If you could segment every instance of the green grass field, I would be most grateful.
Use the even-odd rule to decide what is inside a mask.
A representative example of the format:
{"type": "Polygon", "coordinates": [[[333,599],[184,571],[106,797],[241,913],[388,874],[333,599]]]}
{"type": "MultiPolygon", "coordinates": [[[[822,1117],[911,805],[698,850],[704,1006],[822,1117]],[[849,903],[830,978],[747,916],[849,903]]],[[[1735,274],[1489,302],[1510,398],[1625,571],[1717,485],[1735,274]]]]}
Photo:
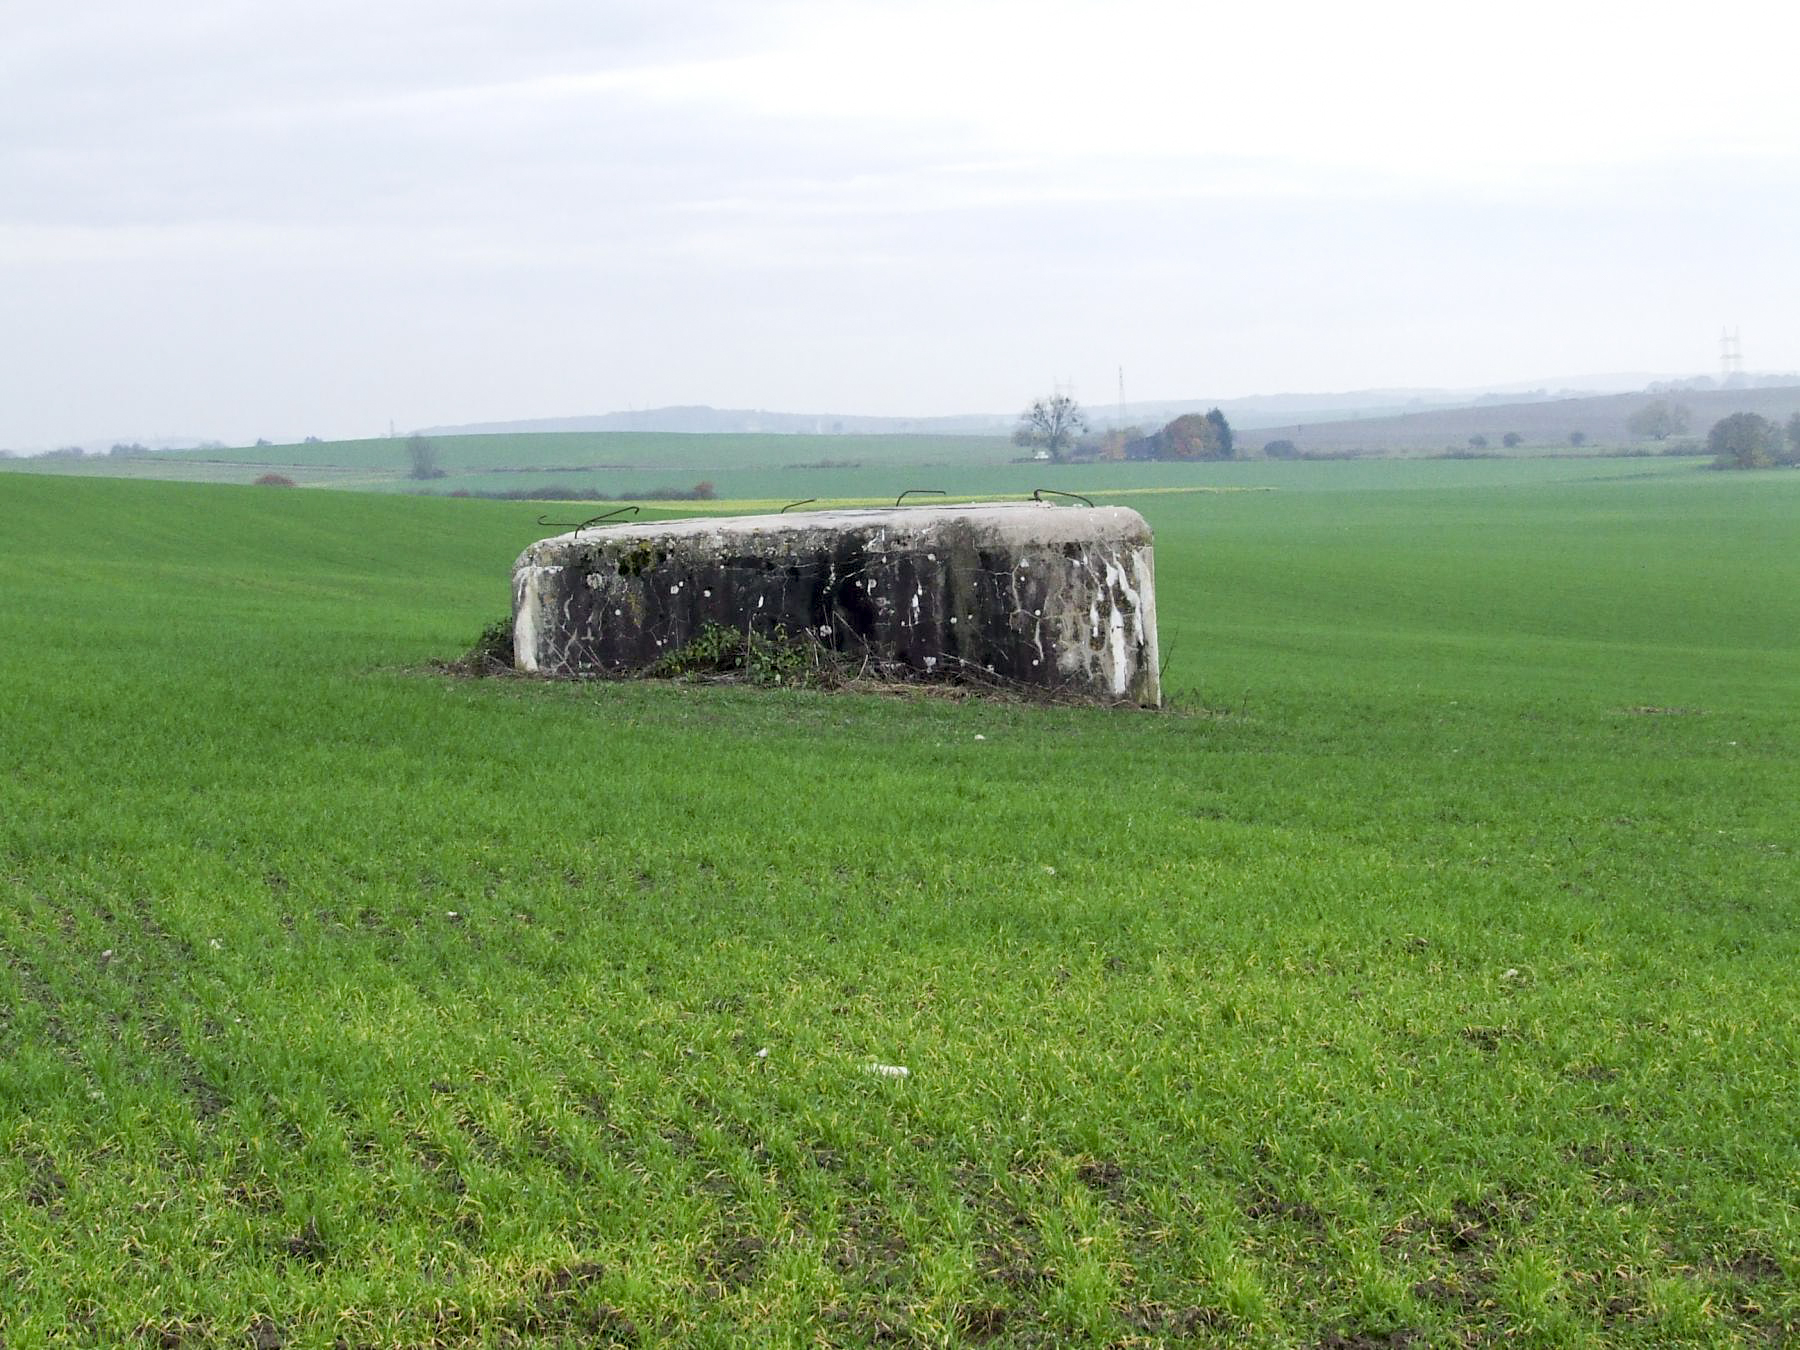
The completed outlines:
{"type": "Polygon", "coordinates": [[[782,503],[807,498],[890,501],[905,488],[939,489],[953,495],[1028,494],[1038,486],[1083,491],[1181,486],[1356,490],[1376,486],[1502,484],[1688,473],[1701,459],[1631,458],[1530,451],[1505,459],[1435,462],[1395,458],[1350,462],[1269,462],[1253,455],[1254,434],[1245,439],[1247,458],[1229,462],[1142,462],[1055,464],[1021,461],[1022,452],[1003,437],[579,433],[431,437],[443,477],[422,481],[410,479],[406,438],[163,453],[134,458],[95,457],[77,460],[0,458],[0,470],[71,476],[249,484],[265,473],[278,472],[302,486],[445,496],[562,488],[576,494],[639,495],[711,482],[720,498],[782,503]]]}
{"type": "Polygon", "coordinates": [[[798,496],[816,495],[819,483],[834,494],[845,475],[887,497],[914,483],[915,469],[953,467],[963,473],[1006,465],[1022,453],[1003,437],[907,436],[688,435],[637,433],[525,433],[431,437],[442,478],[421,482],[410,479],[406,437],[168,452],[133,458],[0,460],[0,468],[72,476],[104,476],[249,484],[265,472],[279,472],[302,486],[447,495],[456,491],[491,493],[564,484],[583,491],[642,492],[665,486],[686,490],[702,479],[715,482],[723,496],[748,497],[787,495],[795,483],[815,483],[798,496]]]}
{"type": "Polygon", "coordinates": [[[507,606],[507,574],[542,505],[0,474],[0,1342],[26,1346],[1154,1345],[1775,1344],[1800,1336],[1800,862],[1800,474],[1709,475],[1677,462],[1475,463],[1213,466],[1271,491],[1130,497],[1156,527],[1162,640],[1177,708],[1161,714],[658,684],[557,685],[433,674],[507,606]]]}

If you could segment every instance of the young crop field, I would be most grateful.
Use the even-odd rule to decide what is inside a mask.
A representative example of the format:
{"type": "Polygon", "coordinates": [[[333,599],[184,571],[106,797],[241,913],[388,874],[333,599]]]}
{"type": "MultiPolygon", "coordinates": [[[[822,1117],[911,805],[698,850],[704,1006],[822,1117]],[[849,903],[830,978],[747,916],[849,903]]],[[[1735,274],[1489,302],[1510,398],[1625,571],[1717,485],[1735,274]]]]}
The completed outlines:
{"type": "MultiPolygon", "coordinates": [[[[908,463],[953,457],[1004,459],[1020,454],[1005,437],[909,435],[804,435],[735,433],[531,432],[530,433],[428,436],[445,470],[483,468],[517,472],[543,468],[638,466],[697,469],[779,465],[832,459],[908,463]]],[[[203,461],[215,459],[274,464],[330,462],[343,467],[388,471],[407,467],[407,436],[343,441],[173,452],[172,457],[203,461]]]]}
{"type": "Polygon", "coordinates": [[[412,479],[407,437],[160,452],[138,456],[0,460],[0,467],[61,475],[148,478],[160,480],[250,483],[265,472],[278,472],[301,485],[383,491],[496,493],[565,483],[586,490],[641,493],[664,485],[686,490],[708,478],[733,496],[755,496],[760,490],[726,483],[745,473],[785,484],[805,475],[864,470],[879,474],[883,490],[897,469],[904,479],[908,466],[1003,467],[1022,453],[1005,438],[978,436],[606,433],[531,433],[429,437],[432,459],[441,477],[412,479]]]}
{"type": "Polygon", "coordinates": [[[1264,460],[1254,456],[1227,462],[1091,462],[1061,464],[1033,461],[1004,437],[946,436],[523,433],[429,437],[438,477],[413,479],[405,437],[81,458],[0,459],[0,470],[69,476],[249,484],[276,472],[299,486],[443,496],[524,494],[570,498],[653,499],[665,493],[684,495],[706,482],[719,499],[782,503],[805,499],[890,501],[904,489],[936,489],[953,496],[1027,494],[1039,486],[1080,491],[1183,486],[1350,490],[1379,486],[1504,484],[1689,473],[1703,458],[1533,452],[1443,463],[1393,458],[1338,462],[1264,460]]]}
{"type": "Polygon", "coordinates": [[[1800,1337],[1800,828],[1800,473],[1712,474],[1661,461],[1091,467],[1048,486],[1272,488],[1123,497],[1154,524],[1169,710],[1156,713],[704,685],[470,680],[434,670],[506,611],[510,562],[536,536],[539,504],[0,474],[0,1343],[25,1346],[1164,1345],[1780,1344],[1800,1337]]]}

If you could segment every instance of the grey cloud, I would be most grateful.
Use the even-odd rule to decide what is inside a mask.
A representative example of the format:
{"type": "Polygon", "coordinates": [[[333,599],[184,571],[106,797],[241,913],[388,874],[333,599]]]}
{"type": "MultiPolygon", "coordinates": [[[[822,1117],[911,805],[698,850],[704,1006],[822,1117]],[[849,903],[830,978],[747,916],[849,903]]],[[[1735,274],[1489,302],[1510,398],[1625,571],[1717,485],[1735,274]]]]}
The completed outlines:
{"type": "Polygon", "coordinates": [[[1101,387],[1124,362],[1138,397],[1371,384],[1459,383],[1600,366],[1665,367],[1643,335],[1692,333],[1699,362],[1720,322],[1785,332],[1778,288],[1799,223],[1800,177],[1764,161],[1715,159],[1544,173],[1476,192],[1442,176],[1321,169],[1266,155],[1062,154],[1055,145],[987,147],[932,110],[928,85],[916,105],[852,117],[784,115],[686,87],[671,95],[640,74],[766,49],[805,11],[735,3],[175,3],[50,7],[13,23],[0,63],[0,273],[11,313],[0,356],[20,391],[0,412],[0,445],[43,444],[90,433],[304,434],[692,401],[899,413],[1005,408],[1055,374],[1076,374],[1101,387]]]}

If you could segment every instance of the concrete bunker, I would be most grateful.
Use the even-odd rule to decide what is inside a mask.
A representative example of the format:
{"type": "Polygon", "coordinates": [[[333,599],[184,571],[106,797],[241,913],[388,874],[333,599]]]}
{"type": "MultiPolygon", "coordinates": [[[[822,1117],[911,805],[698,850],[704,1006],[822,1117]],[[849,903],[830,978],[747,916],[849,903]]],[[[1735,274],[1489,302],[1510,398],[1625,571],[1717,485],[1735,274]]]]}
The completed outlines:
{"type": "Polygon", "coordinates": [[[520,555],[513,572],[514,651],[517,669],[554,676],[623,675],[642,671],[691,642],[711,625],[766,634],[805,635],[850,658],[869,656],[920,679],[976,675],[1106,702],[1160,705],[1152,533],[1138,512],[1118,507],[1066,507],[1029,503],[843,510],[591,526],[540,541],[520,555]]]}

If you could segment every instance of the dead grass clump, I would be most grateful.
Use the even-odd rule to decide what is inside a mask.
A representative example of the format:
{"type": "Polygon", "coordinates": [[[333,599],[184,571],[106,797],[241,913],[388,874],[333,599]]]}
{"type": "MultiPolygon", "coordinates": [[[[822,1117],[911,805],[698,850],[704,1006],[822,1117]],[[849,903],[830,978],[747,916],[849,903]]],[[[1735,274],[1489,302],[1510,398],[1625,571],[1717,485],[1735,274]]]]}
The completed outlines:
{"type": "Polygon", "coordinates": [[[455,661],[433,663],[440,672],[479,678],[513,674],[515,661],[513,623],[510,616],[495,621],[484,628],[472,647],[455,661]]]}

